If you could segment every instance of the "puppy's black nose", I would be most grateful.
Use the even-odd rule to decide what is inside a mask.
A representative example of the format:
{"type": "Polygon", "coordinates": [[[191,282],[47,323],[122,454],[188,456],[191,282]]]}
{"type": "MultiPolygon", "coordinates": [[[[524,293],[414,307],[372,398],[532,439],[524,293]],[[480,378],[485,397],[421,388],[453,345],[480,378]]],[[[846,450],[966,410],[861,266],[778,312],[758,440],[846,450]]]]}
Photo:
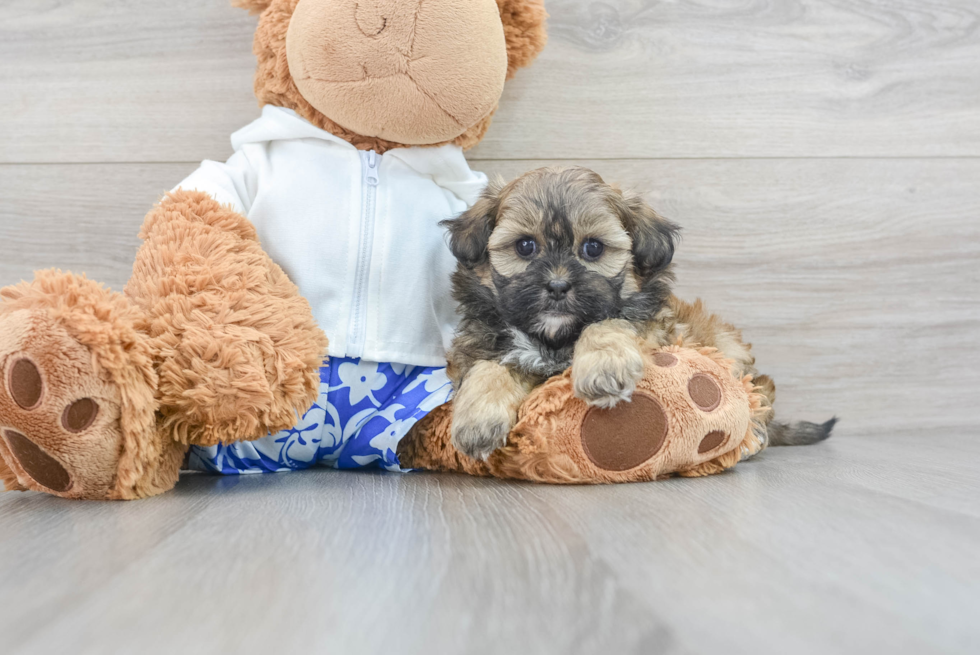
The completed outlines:
{"type": "Polygon", "coordinates": [[[561,279],[550,280],[547,286],[551,297],[555,299],[563,299],[572,285],[567,280],[561,279]]]}

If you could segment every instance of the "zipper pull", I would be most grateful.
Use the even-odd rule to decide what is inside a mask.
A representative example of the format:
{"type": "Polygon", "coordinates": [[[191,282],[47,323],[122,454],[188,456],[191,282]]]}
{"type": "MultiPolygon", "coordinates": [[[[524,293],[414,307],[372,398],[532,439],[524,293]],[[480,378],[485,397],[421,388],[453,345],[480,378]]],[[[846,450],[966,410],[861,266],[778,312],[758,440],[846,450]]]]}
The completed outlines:
{"type": "Polygon", "coordinates": [[[378,171],[378,158],[377,154],[374,150],[370,150],[367,155],[367,164],[368,168],[366,177],[367,183],[371,186],[377,186],[379,182],[378,171]]]}

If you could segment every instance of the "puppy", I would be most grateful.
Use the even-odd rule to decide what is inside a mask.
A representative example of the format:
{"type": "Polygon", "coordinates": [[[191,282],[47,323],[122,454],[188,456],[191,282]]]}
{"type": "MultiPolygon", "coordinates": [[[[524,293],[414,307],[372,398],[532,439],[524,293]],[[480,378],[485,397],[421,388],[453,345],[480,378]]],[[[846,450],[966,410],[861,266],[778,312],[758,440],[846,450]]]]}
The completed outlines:
{"type": "MultiPolygon", "coordinates": [[[[483,459],[503,445],[516,421],[518,408],[534,387],[571,366],[574,393],[591,405],[608,408],[630,399],[644,371],[643,347],[685,341],[715,347],[735,361],[738,375],[750,374],[771,404],[776,390],[770,378],[758,375],[748,346],[734,327],[707,313],[700,302],[690,305],[672,297],[672,262],[679,227],[655,213],[640,197],[607,185],[597,173],[581,167],[537,169],[507,184],[492,182],[477,203],[460,217],[442,222],[448,230],[450,247],[459,264],[453,278],[453,290],[462,318],[450,352],[448,372],[456,390],[452,434],[454,447],[472,458],[483,459]]],[[[779,431],[780,439],[797,443],[813,441],[828,436],[830,424],[802,424],[779,431]]]]}

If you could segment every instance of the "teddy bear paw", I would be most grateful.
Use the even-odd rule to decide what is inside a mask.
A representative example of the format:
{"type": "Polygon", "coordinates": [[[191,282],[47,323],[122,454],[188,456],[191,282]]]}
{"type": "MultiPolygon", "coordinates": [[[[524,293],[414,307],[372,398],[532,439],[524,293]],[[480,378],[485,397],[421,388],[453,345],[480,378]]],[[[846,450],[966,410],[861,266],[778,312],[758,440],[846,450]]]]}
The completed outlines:
{"type": "Polygon", "coordinates": [[[582,462],[586,476],[606,481],[653,479],[667,474],[704,475],[718,472],[733,465],[739,458],[738,447],[750,426],[750,407],[747,392],[741,380],[732,376],[726,363],[693,350],[677,349],[652,353],[646,371],[629,403],[622,403],[611,409],[593,406],[582,410],[577,439],[572,435],[571,449],[581,448],[587,462],[582,462]],[[717,460],[721,455],[729,455],[724,461],[717,460]]]}
{"type": "Polygon", "coordinates": [[[120,447],[119,402],[117,390],[95,370],[90,352],[45,314],[21,310],[0,318],[0,456],[22,487],[70,498],[103,496],[113,482],[120,447]]]}

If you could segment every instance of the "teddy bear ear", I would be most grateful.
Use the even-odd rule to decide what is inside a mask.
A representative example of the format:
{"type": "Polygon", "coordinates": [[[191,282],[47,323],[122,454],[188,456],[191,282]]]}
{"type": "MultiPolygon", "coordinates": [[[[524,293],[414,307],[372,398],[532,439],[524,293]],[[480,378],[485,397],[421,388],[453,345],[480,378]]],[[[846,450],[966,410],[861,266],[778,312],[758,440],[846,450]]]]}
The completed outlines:
{"type": "Polygon", "coordinates": [[[274,0],[231,0],[231,4],[236,7],[248,10],[252,14],[258,14],[265,10],[272,2],[274,0]]]}
{"type": "Polygon", "coordinates": [[[529,65],[543,49],[547,41],[546,21],[547,15],[544,5],[544,0],[496,0],[504,27],[508,56],[508,64],[507,79],[512,78],[518,69],[529,65]]]}

